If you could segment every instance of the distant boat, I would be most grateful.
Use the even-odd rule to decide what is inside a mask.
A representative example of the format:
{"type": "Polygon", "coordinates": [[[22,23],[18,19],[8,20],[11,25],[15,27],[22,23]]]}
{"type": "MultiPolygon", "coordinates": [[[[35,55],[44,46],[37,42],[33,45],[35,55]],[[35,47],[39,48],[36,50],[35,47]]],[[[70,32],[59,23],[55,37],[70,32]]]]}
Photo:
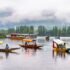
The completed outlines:
{"type": "Polygon", "coordinates": [[[9,36],[11,37],[7,37],[13,40],[22,40],[26,38],[36,38],[36,34],[21,34],[17,33],[13,33],[9,36]]]}
{"type": "Polygon", "coordinates": [[[49,36],[44,37],[46,38],[46,41],[49,41],[49,36]]]}

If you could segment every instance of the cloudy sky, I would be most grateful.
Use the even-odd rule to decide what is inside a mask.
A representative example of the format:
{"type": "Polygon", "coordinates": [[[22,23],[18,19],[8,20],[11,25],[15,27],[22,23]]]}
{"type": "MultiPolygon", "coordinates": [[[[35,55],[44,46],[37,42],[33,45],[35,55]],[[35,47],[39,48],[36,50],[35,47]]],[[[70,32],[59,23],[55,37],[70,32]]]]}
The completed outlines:
{"type": "Polygon", "coordinates": [[[58,18],[59,19],[69,21],[70,19],[70,0],[0,0],[0,20],[2,20],[2,22],[5,22],[9,20],[12,21],[17,21],[18,23],[19,19],[44,19],[48,17],[51,18],[54,16],[58,18]]]}

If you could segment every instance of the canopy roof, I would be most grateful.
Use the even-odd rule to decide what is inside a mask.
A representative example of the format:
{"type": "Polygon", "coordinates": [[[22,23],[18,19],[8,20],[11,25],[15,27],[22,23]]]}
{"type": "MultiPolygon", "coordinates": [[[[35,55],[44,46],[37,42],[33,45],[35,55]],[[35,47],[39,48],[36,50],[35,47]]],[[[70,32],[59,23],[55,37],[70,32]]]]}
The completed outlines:
{"type": "Polygon", "coordinates": [[[64,45],[65,42],[59,39],[54,39],[53,41],[59,45],[60,44],[64,45]]]}
{"type": "Polygon", "coordinates": [[[30,39],[23,39],[24,42],[32,42],[34,40],[30,39]]]}

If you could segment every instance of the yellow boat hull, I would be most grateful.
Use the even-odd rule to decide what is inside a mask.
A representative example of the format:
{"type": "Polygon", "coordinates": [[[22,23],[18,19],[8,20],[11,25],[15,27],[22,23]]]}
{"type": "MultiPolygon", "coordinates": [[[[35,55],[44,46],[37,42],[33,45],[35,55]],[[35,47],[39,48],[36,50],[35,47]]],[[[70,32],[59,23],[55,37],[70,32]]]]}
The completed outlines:
{"type": "Polygon", "coordinates": [[[66,52],[66,48],[56,48],[52,49],[56,52],[58,51],[59,52],[66,52]]]}

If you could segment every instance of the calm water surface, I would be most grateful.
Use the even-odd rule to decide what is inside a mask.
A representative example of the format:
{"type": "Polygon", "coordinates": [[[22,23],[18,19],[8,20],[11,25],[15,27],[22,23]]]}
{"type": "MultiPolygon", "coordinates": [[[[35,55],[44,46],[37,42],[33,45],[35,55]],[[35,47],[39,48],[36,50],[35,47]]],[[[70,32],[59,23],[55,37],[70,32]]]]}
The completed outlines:
{"type": "MultiPolygon", "coordinates": [[[[24,48],[20,48],[19,50],[13,51],[16,53],[4,53],[0,52],[0,70],[70,70],[70,54],[64,53],[66,54],[62,53],[64,54],[59,53],[58,55],[52,51],[52,37],[51,40],[48,42],[44,41],[46,42],[43,42],[43,46],[42,49],[39,49],[35,50],[29,49],[25,50],[24,48]]],[[[0,44],[0,48],[5,48],[6,43],[8,43],[10,47],[20,47],[19,44],[23,42],[19,41],[14,41],[7,39],[3,39],[1,40],[5,43],[1,45],[0,44]]],[[[70,44],[70,42],[69,38],[62,38],[63,40],[67,42],[67,44],[70,45],[69,42],[70,44]]]]}

